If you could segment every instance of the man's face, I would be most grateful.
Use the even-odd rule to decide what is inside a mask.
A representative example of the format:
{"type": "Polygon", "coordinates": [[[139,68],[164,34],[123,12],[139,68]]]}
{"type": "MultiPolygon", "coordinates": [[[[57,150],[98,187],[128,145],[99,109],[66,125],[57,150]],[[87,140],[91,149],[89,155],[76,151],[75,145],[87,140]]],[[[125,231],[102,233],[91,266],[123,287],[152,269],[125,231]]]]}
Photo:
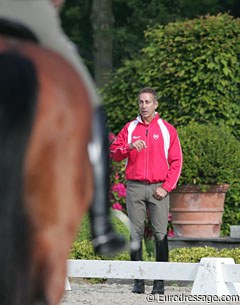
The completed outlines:
{"type": "Polygon", "coordinates": [[[158,105],[158,103],[155,99],[154,101],[154,96],[150,93],[144,93],[140,94],[138,102],[139,104],[139,110],[143,120],[148,123],[152,120],[155,114],[155,111],[158,105]]]}

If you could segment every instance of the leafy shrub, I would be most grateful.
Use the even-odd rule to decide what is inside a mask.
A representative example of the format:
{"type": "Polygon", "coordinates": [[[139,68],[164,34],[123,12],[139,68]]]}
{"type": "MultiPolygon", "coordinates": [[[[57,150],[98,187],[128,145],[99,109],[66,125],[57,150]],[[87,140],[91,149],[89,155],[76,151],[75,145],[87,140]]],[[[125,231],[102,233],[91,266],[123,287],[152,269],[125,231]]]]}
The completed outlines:
{"type": "MultiPolygon", "coordinates": [[[[195,263],[200,261],[204,257],[229,257],[233,258],[236,264],[240,264],[240,248],[235,248],[229,249],[225,248],[221,249],[217,249],[213,247],[205,246],[207,247],[201,247],[179,248],[171,249],[169,253],[169,261],[174,262],[190,262],[195,263]]],[[[95,255],[93,249],[92,245],[90,241],[82,241],[80,242],[76,241],[73,245],[70,253],[69,258],[76,259],[81,259],[96,260],[103,259],[120,260],[125,261],[129,260],[129,256],[128,252],[124,252],[110,258],[97,255],[95,255]]],[[[156,259],[152,256],[153,257],[148,257],[145,249],[143,246],[143,256],[145,261],[153,261],[156,259]]]]}
{"type": "Polygon", "coordinates": [[[195,184],[199,185],[228,183],[231,186],[226,195],[223,218],[223,223],[221,229],[221,235],[228,235],[230,225],[237,224],[240,222],[240,214],[239,210],[240,204],[240,142],[231,134],[230,129],[223,125],[215,126],[212,124],[202,125],[197,123],[193,123],[186,126],[178,127],[178,132],[183,151],[183,169],[179,181],[179,185],[188,184],[195,184]]]}
{"type": "Polygon", "coordinates": [[[77,235],[76,240],[80,241],[91,240],[90,223],[89,216],[87,215],[85,215],[82,220],[80,225],[79,228],[77,235]]]}
{"type": "Polygon", "coordinates": [[[112,222],[114,230],[119,234],[123,235],[126,239],[126,240],[130,240],[130,233],[128,229],[122,221],[116,217],[112,216],[112,222]]]}
{"type": "Polygon", "coordinates": [[[240,264],[240,249],[238,248],[226,249],[228,248],[219,249],[213,248],[215,247],[211,247],[205,246],[207,247],[198,247],[184,248],[180,248],[172,249],[170,252],[170,261],[175,262],[190,262],[194,263],[198,262],[202,259],[200,258],[209,257],[229,257],[233,258],[236,264],[240,264]]]}
{"type": "Polygon", "coordinates": [[[218,251],[216,248],[210,247],[193,247],[189,248],[180,248],[172,249],[170,252],[170,261],[175,262],[198,262],[204,257],[217,257],[218,251]]]}
{"type": "Polygon", "coordinates": [[[215,126],[211,124],[204,125],[196,123],[192,123],[187,126],[178,127],[178,132],[183,152],[183,169],[179,181],[179,185],[184,184],[196,184],[200,185],[205,184],[218,184],[227,183],[233,185],[236,183],[240,183],[240,142],[234,137],[226,126],[215,126]]]}
{"type": "MultiPolygon", "coordinates": [[[[90,222],[89,215],[85,215],[83,218],[83,219],[79,228],[76,240],[81,241],[87,240],[91,240],[90,226],[90,222]]],[[[129,239],[129,232],[127,227],[122,223],[123,222],[113,215],[112,214],[111,219],[112,224],[116,231],[117,232],[123,235],[124,235],[125,238],[129,239]]]]}
{"type": "MultiPolygon", "coordinates": [[[[83,242],[82,246],[81,247],[84,245],[89,245],[89,244],[85,242],[87,241],[91,242],[90,222],[90,220],[89,215],[85,215],[83,218],[76,237],[75,240],[77,249],[79,247],[79,243],[83,242]]],[[[128,240],[130,239],[130,235],[128,229],[123,222],[113,215],[111,217],[111,221],[114,229],[117,233],[122,235],[128,240]]],[[[91,254],[93,250],[87,249],[91,252],[88,252],[91,254]]]]}
{"type": "Polygon", "coordinates": [[[95,259],[97,260],[102,259],[121,260],[129,260],[129,255],[127,251],[120,253],[112,257],[103,256],[97,255],[94,253],[94,250],[91,241],[87,240],[83,240],[85,241],[75,241],[72,246],[69,256],[69,258],[76,259],[94,260],[95,259]]]}
{"type": "Polygon", "coordinates": [[[165,26],[159,26],[148,30],[145,34],[146,41],[145,46],[141,51],[139,56],[132,60],[125,61],[123,65],[112,75],[111,80],[102,91],[107,112],[109,128],[112,132],[117,133],[127,121],[132,120],[136,115],[138,110],[137,97],[140,88],[147,86],[153,86],[159,94],[160,110],[162,117],[176,126],[186,125],[192,121],[218,124],[219,120],[223,120],[231,129],[234,134],[240,137],[240,107],[239,103],[240,97],[240,63],[239,59],[240,47],[240,19],[235,19],[227,14],[215,16],[208,16],[182,22],[171,23],[165,26]]]}
{"type": "Polygon", "coordinates": [[[101,259],[101,256],[95,255],[91,241],[87,240],[84,240],[80,241],[75,241],[72,246],[69,256],[69,258],[74,259],[86,259],[91,260],[96,259],[101,259]]]}
{"type": "Polygon", "coordinates": [[[224,248],[219,251],[219,257],[229,257],[233,258],[236,264],[239,264],[240,262],[240,250],[239,248],[229,249],[224,248]]]}
{"type": "Polygon", "coordinates": [[[226,195],[225,202],[223,218],[223,222],[221,228],[222,235],[229,235],[230,229],[230,225],[239,225],[240,223],[240,211],[239,206],[240,208],[240,182],[232,184],[226,195]]]}
{"type": "MultiPolygon", "coordinates": [[[[109,257],[99,256],[101,255],[95,255],[91,240],[90,227],[90,222],[89,217],[87,214],[83,219],[82,223],[79,229],[76,239],[71,248],[70,255],[69,253],[69,258],[80,259],[109,259],[109,257]]],[[[128,240],[130,239],[130,235],[128,230],[125,226],[119,219],[114,216],[111,217],[112,224],[114,228],[117,233],[122,235],[128,240]]],[[[115,256],[110,259],[128,260],[130,255],[126,252],[122,252],[115,256]]]]}

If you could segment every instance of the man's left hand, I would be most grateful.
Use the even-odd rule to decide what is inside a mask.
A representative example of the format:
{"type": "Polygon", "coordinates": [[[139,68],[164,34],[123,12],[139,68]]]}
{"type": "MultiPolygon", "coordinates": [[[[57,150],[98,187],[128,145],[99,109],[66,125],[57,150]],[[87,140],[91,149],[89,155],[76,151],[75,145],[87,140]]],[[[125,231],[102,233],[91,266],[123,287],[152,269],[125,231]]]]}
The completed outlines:
{"type": "Polygon", "coordinates": [[[155,191],[153,195],[154,198],[158,200],[162,200],[164,198],[168,195],[168,192],[160,186],[158,186],[155,191]]]}

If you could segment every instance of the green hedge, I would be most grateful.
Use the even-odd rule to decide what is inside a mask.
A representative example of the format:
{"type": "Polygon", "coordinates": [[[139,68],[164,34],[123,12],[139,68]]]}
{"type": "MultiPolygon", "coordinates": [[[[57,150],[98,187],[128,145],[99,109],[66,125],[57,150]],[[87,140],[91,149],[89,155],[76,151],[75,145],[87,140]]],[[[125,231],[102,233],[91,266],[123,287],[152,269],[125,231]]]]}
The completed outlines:
{"type": "MultiPolygon", "coordinates": [[[[91,241],[90,224],[90,220],[89,215],[85,215],[82,221],[77,234],[75,241],[72,246],[69,256],[70,258],[81,259],[110,259],[108,258],[97,255],[95,255],[91,241]]],[[[130,240],[130,235],[128,229],[119,219],[114,216],[111,216],[111,220],[114,230],[119,234],[124,236],[127,242],[130,240]]],[[[129,256],[128,252],[124,252],[119,254],[114,257],[111,258],[113,259],[118,259],[127,260],[129,256]]]]}
{"type": "Polygon", "coordinates": [[[234,134],[240,137],[240,56],[240,19],[235,19],[227,14],[215,16],[209,16],[181,22],[171,23],[166,26],[159,26],[153,29],[149,29],[145,34],[146,41],[145,46],[135,59],[124,62],[123,66],[113,73],[111,80],[102,91],[107,113],[109,128],[112,132],[117,133],[123,127],[126,122],[135,118],[138,111],[137,97],[140,87],[153,86],[159,94],[159,111],[162,117],[177,127],[193,121],[204,123],[210,122],[218,125],[219,121],[222,121],[231,128],[234,134]]]}
{"type": "MultiPolygon", "coordinates": [[[[83,219],[82,223],[79,229],[79,232],[74,243],[73,244],[70,251],[69,258],[76,259],[86,259],[90,260],[97,259],[126,260],[130,260],[129,253],[126,251],[118,254],[113,257],[106,257],[98,255],[95,255],[92,244],[90,236],[89,223],[89,218],[87,214],[83,219]]],[[[223,249],[219,250],[215,248],[206,246],[207,247],[202,247],[180,248],[170,250],[170,261],[175,262],[198,262],[203,257],[232,257],[235,261],[235,263],[240,263],[240,248],[227,249],[223,249]]],[[[155,261],[154,249],[152,240],[148,240],[143,243],[143,259],[146,261],[155,261]],[[152,249],[152,253],[149,252],[149,247],[153,248],[152,249]]],[[[127,240],[129,240],[129,234],[128,229],[124,226],[120,220],[115,217],[112,217],[112,221],[115,228],[117,232],[124,235],[127,240]]]]}
{"type": "Polygon", "coordinates": [[[178,132],[183,151],[183,159],[184,159],[182,172],[179,181],[179,185],[188,184],[195,184],[199,185],[210,184],[218,184],[227,183],[231,185],[226,195],[224,208],[223,221],[221,229],[222,235],[228,235],[230,225],[236,224],[240,224],[240,142],[231,133],[230,129],[223,125],[217,126],[210,124],[203,125],[195,123],[193,123],[186,126],[182,126],[178,128],[178,132]]]}
{"type": "MultiPolygon", "coordinates": [[[[90,226],[90,222],[89,215],[85,215],[85,216],[82,221],[77,234],[76,239],[72,246],[69,256],[69,258],[80,259],[110,259],[99,255],[95,255],[92,244],[91,239],[90,226]]],[[[128,240],[130,239],[129,232],[128,230],[122,222],[117,218],[113,216],[111,218],[112,224],[114,228],[117,233],[122,235],[128,240]]],[[[128,260],[129,255],[127,252],[123,252],[111,258],[112,259],[128,260]]]]}
{"type": "Polygon", "coordinates": [[[172,249],[170,252],[170,261],[175,262],[191,262],[193,263],[198,262],[202,259],[200,258],[209,257],[229,257],[233,258],[236,264],[240,264],[240,249],[238,248],[227,249],[225,248],[221,249],[217,249],[213,247],[209,247],[207,246],[205,247],[198,247],[184,248],[180,248],[172,249]]]}
{"type": "Polygon", "coordinates": [[[204,124],[193,123],[186,126],[182,126],[178,128],[178,132],[183,152],[183,169],[179,181],[179,185],[186,184],[195,184],[199,185],[214,184],[220,184],[227,183],[233,186],[236,183],[240,184],[240,142],[231,133],[230,129],[223,125],[217,126],[210,124],[204,124]]]}
{"type": "MultiPolygon", "coordinates": [[[[236,264],[240,263],[240,248],[227,249],[225,248],[220,250],[215,248],[206,246],[206,247],[177,248],[170,250],[169,255],[169,260],[172,262],[198,262],[204,257],[230,257],[234,259],[236,264]]],[[[85,240],[80,242],[76,241],[73,245],[70,253],[69,258],[76,259],[82,259],[97,260],[102,259],[121,260],[125,261],[130,260],[128,252],[124,252],[117,255],[113,257],[107,257],[96,255],[94,253],[92,245],[90,241],[85,240]]],[[[143,251],[143,256],[145,261],[156,261],[153,254],[150,258],[147,254],[145,248],[143,251]]]]}

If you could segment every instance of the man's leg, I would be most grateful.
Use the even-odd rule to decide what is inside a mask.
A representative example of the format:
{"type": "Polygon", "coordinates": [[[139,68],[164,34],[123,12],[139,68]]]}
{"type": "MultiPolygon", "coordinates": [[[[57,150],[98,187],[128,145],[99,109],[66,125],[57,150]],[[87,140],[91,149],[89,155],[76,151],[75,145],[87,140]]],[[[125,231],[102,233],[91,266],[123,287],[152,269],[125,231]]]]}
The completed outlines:
{"type": "MultiPolygon", "coordinates": [[[[140,248],[137,250],[132,250],[130,254],[131,261],[142,261],[143,257],[142,256],[142,241],[144,233],[144,229],[146,214],[145,192],[145,186],[135,182],[129,181],[127,185],[127,194],[126,199],[128,216],[130,220],[131,224],[131,237],[138,240],[140,244],[140,248]]],[[[145,285],[143,279],[134,279],[134,286],[131,292],[141,294],[145,292],[145,285]]]]}
{"type": "MultiPolygon", "coordinates": [[[[145,284],[143,279],[134,279],[134,285],[132,291],[133,293],[142,294],[145,292],[145,284]]],[[[136,251],[132,251],[130,255],[131,261],[142,261],[143,257],[142,256],[142,242],[140,242],[140,248],[136,251]]]]}
{"type": "MultiPolygon", "coordinates": [[[[163,239],[164,240],[155,240],[156,262],[166,262],[169,260],[168,253],[168,246],[167,233],[163,239]]],[[[152,292],[150,293],[155,294],[164,294],[164,281],[162,280],[154,280],[152,292]]]]}
{"type": "MultiPolygon", "coordinates": [[[[149,204],[150,216],[154,235],[155,239],[155,253],[157,262],[167,262],[169,259],[168,241],[167,236],[168,215],[169,211],[169,196],[168,196],[160,201],[153,198],[149,204]]],[[[164,281],[159,279],[154,280],[152,294],[164,294],[164,281]]]]}

